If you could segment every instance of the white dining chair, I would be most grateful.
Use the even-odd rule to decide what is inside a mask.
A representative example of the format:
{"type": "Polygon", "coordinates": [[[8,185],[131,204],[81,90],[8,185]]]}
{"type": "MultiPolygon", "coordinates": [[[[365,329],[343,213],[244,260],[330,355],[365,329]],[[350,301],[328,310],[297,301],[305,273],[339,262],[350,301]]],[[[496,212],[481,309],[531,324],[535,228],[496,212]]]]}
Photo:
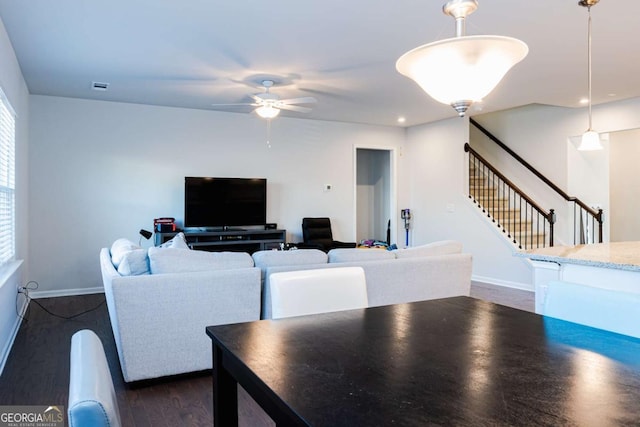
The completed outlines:
{"type": "Polygon", "coordinates": [[[574,283],[558,281],[552,281],[548,283],[541,313],[546,316],[622,334],[640,338],[640,323],[639,319],[640,305],[640,294],[600,288],[574,283]]]}
{"type": "Polygon", "coordinates": [[[77,332],[72,335],[70,357],[70,378],[68,404],[68,422],[70,427],[121,427],[121,421],[116,396],[110,371],[101,340],[92,330],[85,329],[77,332]]]}
{"type": "Polygon", "coordinates": [[[362,267],[339,267],[337,268],[329,268],[273,273],[270,277],[270,286],[272,309],[272,315],[273,319],[361,308],[366,308],[368,304],[365,275],[362,267]]]}

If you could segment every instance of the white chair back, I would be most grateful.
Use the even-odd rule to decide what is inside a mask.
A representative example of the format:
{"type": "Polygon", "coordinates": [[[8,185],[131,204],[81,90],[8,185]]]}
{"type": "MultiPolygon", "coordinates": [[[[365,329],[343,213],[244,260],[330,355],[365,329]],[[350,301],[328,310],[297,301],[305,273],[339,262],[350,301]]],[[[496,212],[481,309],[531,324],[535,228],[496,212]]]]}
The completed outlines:
{"type": "Polygon", "coordinates": [[[595,287],[574,283],[558,281],[552,281],[548,284],[542,309],[542,315],[622,334],[640,338],[640,294],[631,293],[595,287]]]}
{"type": "Polygon", "coordinates": [[[272,306],[272,315],[273,319],[288,317],[361,308],[366,308],[368,304],[366,285],[364,270],[360,267],[339,267],[274,273],[270,277],[270,287],[272,306]]]}
{"type": "Polygon", "coordinates": [[[121,423],[114,386],[102,344],[99,338],[93,331],[86,329],[77,332],[72,336],[70,358],[70,377],[68,411],[68,422],[70,427],[120,427],[121,423]]]}

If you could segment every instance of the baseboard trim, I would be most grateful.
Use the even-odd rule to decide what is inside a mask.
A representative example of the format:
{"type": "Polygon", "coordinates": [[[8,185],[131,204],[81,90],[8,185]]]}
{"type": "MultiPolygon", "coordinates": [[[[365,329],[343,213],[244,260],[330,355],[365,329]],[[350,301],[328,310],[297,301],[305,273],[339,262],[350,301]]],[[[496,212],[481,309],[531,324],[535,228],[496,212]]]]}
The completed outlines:
{"type": "Polygon", "coordinates": [[[28,305],[28,299],[24,299],[24,302],[19,314],[16,318],[10,337],[2,351],[2,356],[0,360],[0,375],[1,377],[4,368],[9,357],[9,355],[22,323],[23,318],[26,312],[28,305]]]}
{"type": "Polygon", "coordinates": [[[93,288],[88,288],[68,289],[62,290],[40,291],[30,291],[29,294],[30,298],[35,299],[70,296],[75,296],[93,294],[104,293],[104,287],[95,287],[93,288]]]}
{"type": "Polygon", "coordinates": [[[523,283],[508,281],[487,277],[475,275],[472,275],[472,281],[480,282],[498,286],[502,286],[505,287],[533,292],[534,288],[532,284],[527,283],[523,283]]]}

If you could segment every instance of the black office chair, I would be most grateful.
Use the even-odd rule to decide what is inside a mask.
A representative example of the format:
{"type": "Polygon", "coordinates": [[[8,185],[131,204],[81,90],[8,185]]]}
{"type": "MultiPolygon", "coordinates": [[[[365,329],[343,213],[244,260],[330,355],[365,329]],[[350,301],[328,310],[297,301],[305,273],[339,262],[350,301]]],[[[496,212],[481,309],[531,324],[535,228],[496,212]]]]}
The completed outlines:
{"type": "Polygon", "coordinates": [[[321,218],[303,218],[302,224],[303,242],[303,248],[316,248],[327,252],[332,249],[337,248],[356,248],[356,242],[344,242],[333,240],[330,218],[323,217],[321,218]]]}

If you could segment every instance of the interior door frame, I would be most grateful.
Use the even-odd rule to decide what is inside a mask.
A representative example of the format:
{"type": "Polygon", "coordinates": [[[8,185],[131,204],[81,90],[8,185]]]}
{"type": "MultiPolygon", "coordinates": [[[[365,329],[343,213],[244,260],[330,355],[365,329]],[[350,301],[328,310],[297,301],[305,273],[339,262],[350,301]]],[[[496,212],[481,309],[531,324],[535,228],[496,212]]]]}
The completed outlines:
{"type": "Polygon", "coordinates": [[[365,143],[363,144],[354,144],[353,149],[353,225],[354,239],[357,239],[357,224],[358,220],[357,201],[357,169],[358,165],[357,158],[358,150],[364,150],[385,151],[389,153],[390,186],[389,203],[391,225],[390,228],[390,239],[391,243],[397,242],[397,169],[398,148],[393,146],[379,145],[369,145],[365,143]]]}

